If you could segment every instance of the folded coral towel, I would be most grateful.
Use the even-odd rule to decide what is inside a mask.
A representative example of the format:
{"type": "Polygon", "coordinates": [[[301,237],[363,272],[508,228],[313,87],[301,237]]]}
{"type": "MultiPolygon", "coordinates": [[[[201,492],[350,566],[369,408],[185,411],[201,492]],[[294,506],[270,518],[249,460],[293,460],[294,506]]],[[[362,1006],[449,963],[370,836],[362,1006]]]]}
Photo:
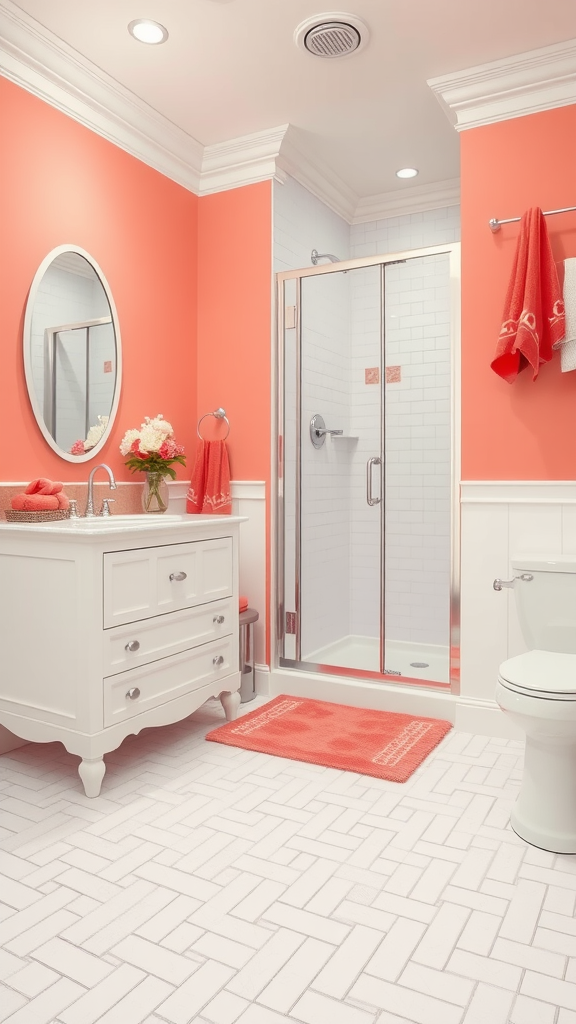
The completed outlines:
{"type": "Polygon", "coordinates": [[[248,597],[240,596],[239,599],[239,612],[241,613],[248,609],[249,603],[248,597]]]}
{"type": "Polygon", "coordinates": [[[24,492],[15,496],[11,500],[11,506],[14,511],[43,511],[69,508],[69,501],[63,490],[63,484],[59,482],[54,482],[46,478],[37,478],[30,483],[24,492]]]}
{"type": "Polygon", "coordinates": [[[548,236],[545,220],[540,208],[534,207],[523,214],[513,268],[505,302],[503,320],[495,356],[490,367],[508,382],[513,383],[518,373],[529,364],[533,370],[533,380],[537,377],[540,364],[551,360],[553,347],[564,335],[565,324],[563,299],[548,236]]]}
{"type": "Polygon", "coordinates": [[[555,344],[554,348],[560,348],[561,356],[561,372],[568,372],[576,369],[576,258],[572,257],[564,260],[564,275],[563,294],[565,310],[565,336],[563,340],[555,344]]]}
{"type": "Polygon", "coordinates": [[[24,493],[29,494],[33,494],[54,495],[62,491],[64,485],[60,482],[56,482],[52,481],[47,478],[37,478],[29,484],[24,493]]]}
{"type": "Polygon", "coordinates": [[[230,472],[228,454],[225,442],[221,440],[211,441],[202,440],[197,451],[195,465],[190,486],[187,495],[187,512],[197,514],[231,514],[230,472]]]}

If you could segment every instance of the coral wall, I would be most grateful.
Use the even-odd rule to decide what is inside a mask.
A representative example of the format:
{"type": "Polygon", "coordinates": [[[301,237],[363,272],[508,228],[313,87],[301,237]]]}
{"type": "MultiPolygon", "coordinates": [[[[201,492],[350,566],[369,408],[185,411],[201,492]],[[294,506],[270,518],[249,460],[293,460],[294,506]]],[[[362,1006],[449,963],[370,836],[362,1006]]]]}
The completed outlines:
{"type": "MultiPolygon", "coordinates": [[[[270,480],[271,355],[271,182],[266,182],[201,197],[199,209],[198,250],[200,254],[198,272],[199,305],[198,316],[198,387],[197,394],[199,415],[222,406],[226,409],[231,426],[228,443],[234,480],[270,480]]],[[[204,421],[203,431],[207,437],[220,437],[215,421],[204,421]]]]}
{"type": "MultiPolygon", "coordinates": [[[[572,105],[466,131],[461,134],[462,250],[462,479],[541,479],[574,479],[576,475],[576,373],[561,374],[559,355],[542,367],[535,383],[527,369],[510,386],[490,369],[501,321],[504,301],[518,235],[519,224],[504,225],[496,235],[489,230],[488,219],[520,216],[530,205],[550,210],[576,205],[576,106],[572,105]]],[[[567,257],[576,255],[576,212],[546,218],[555,260],[560,263],[567,257]]]]}
{"type": "Polygon", "coordinates": [[[0,351],[2,356],[0,378],[0,479],[24,481],[40,474],[70,480],[85,480],[90,465],[65,463],[48,447],[36,426],[27,397],[22,364],[22,327],[28,291],[38,265],[52,248],[69,242],[89,251],[107,276],[118,310],[123,345],[124,375],[119,411],[111,438],[101,454],[121,480],[130,478],[117,447],[124,430],[139,425],[143,416],[161,412],[174,423],[178,438],[191,450],[194,442],[196,419],[197,299],[197,216],[199,200],[193,194],[7,80],[0,77],[0,351]]]}

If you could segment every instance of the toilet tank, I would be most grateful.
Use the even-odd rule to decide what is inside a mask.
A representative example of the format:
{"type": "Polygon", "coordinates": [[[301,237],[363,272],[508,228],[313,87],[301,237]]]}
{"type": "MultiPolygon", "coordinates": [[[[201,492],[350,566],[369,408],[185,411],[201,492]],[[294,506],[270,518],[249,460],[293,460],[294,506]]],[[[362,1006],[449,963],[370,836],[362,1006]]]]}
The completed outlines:
{"type": "Polygon", "coordinates": [[[529,648],[563,653],[576,654],[576,555],[547,559],[530,556],[511,559],[514,575],[529,574],[534,578],[530,581],[516,580],[514,587],[514,592],[521,629],[525,642],[529,648]]]}

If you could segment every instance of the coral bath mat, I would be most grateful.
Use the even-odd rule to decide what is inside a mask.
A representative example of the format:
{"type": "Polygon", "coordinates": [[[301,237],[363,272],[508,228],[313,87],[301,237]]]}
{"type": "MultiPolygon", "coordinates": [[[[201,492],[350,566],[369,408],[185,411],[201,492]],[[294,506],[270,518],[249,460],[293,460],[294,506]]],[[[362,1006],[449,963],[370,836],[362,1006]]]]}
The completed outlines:
{"type": "Polygon", "coordinates": [[[372,776],[396,782],[405,782],[452,727],[448,721],[352,707],[304,698],[281,695],[260,708],[209,733],[205,739],[212,741],[287,758],[372,776]]]}

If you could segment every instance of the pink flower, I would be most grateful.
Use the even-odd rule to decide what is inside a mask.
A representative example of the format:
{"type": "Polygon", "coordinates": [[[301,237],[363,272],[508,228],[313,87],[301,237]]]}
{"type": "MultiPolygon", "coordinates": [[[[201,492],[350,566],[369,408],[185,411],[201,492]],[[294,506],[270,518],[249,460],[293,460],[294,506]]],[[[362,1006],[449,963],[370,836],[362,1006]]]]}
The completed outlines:
{"type": "Polygon", "coordinates": [[[166,439],[162,444],[160,448],[158,453],[161,459],[170,459],[174,457],[177,453],[177,449],[178,447],[172,439],[166,439]]]}
{"type": "Polygon", "coordinates": [[[146,459],[149,453],[141,450],[140,447],[140,442],[138,438],[131,444],[130,452],[137,457],[142,459],[146,459]]]}
{"type": "Polygon", "coordinates": [[[85,448],[83,439],[75,441],[70,450],[70,453],[74,455],[80,455],[85,454],[85,448]]]}

